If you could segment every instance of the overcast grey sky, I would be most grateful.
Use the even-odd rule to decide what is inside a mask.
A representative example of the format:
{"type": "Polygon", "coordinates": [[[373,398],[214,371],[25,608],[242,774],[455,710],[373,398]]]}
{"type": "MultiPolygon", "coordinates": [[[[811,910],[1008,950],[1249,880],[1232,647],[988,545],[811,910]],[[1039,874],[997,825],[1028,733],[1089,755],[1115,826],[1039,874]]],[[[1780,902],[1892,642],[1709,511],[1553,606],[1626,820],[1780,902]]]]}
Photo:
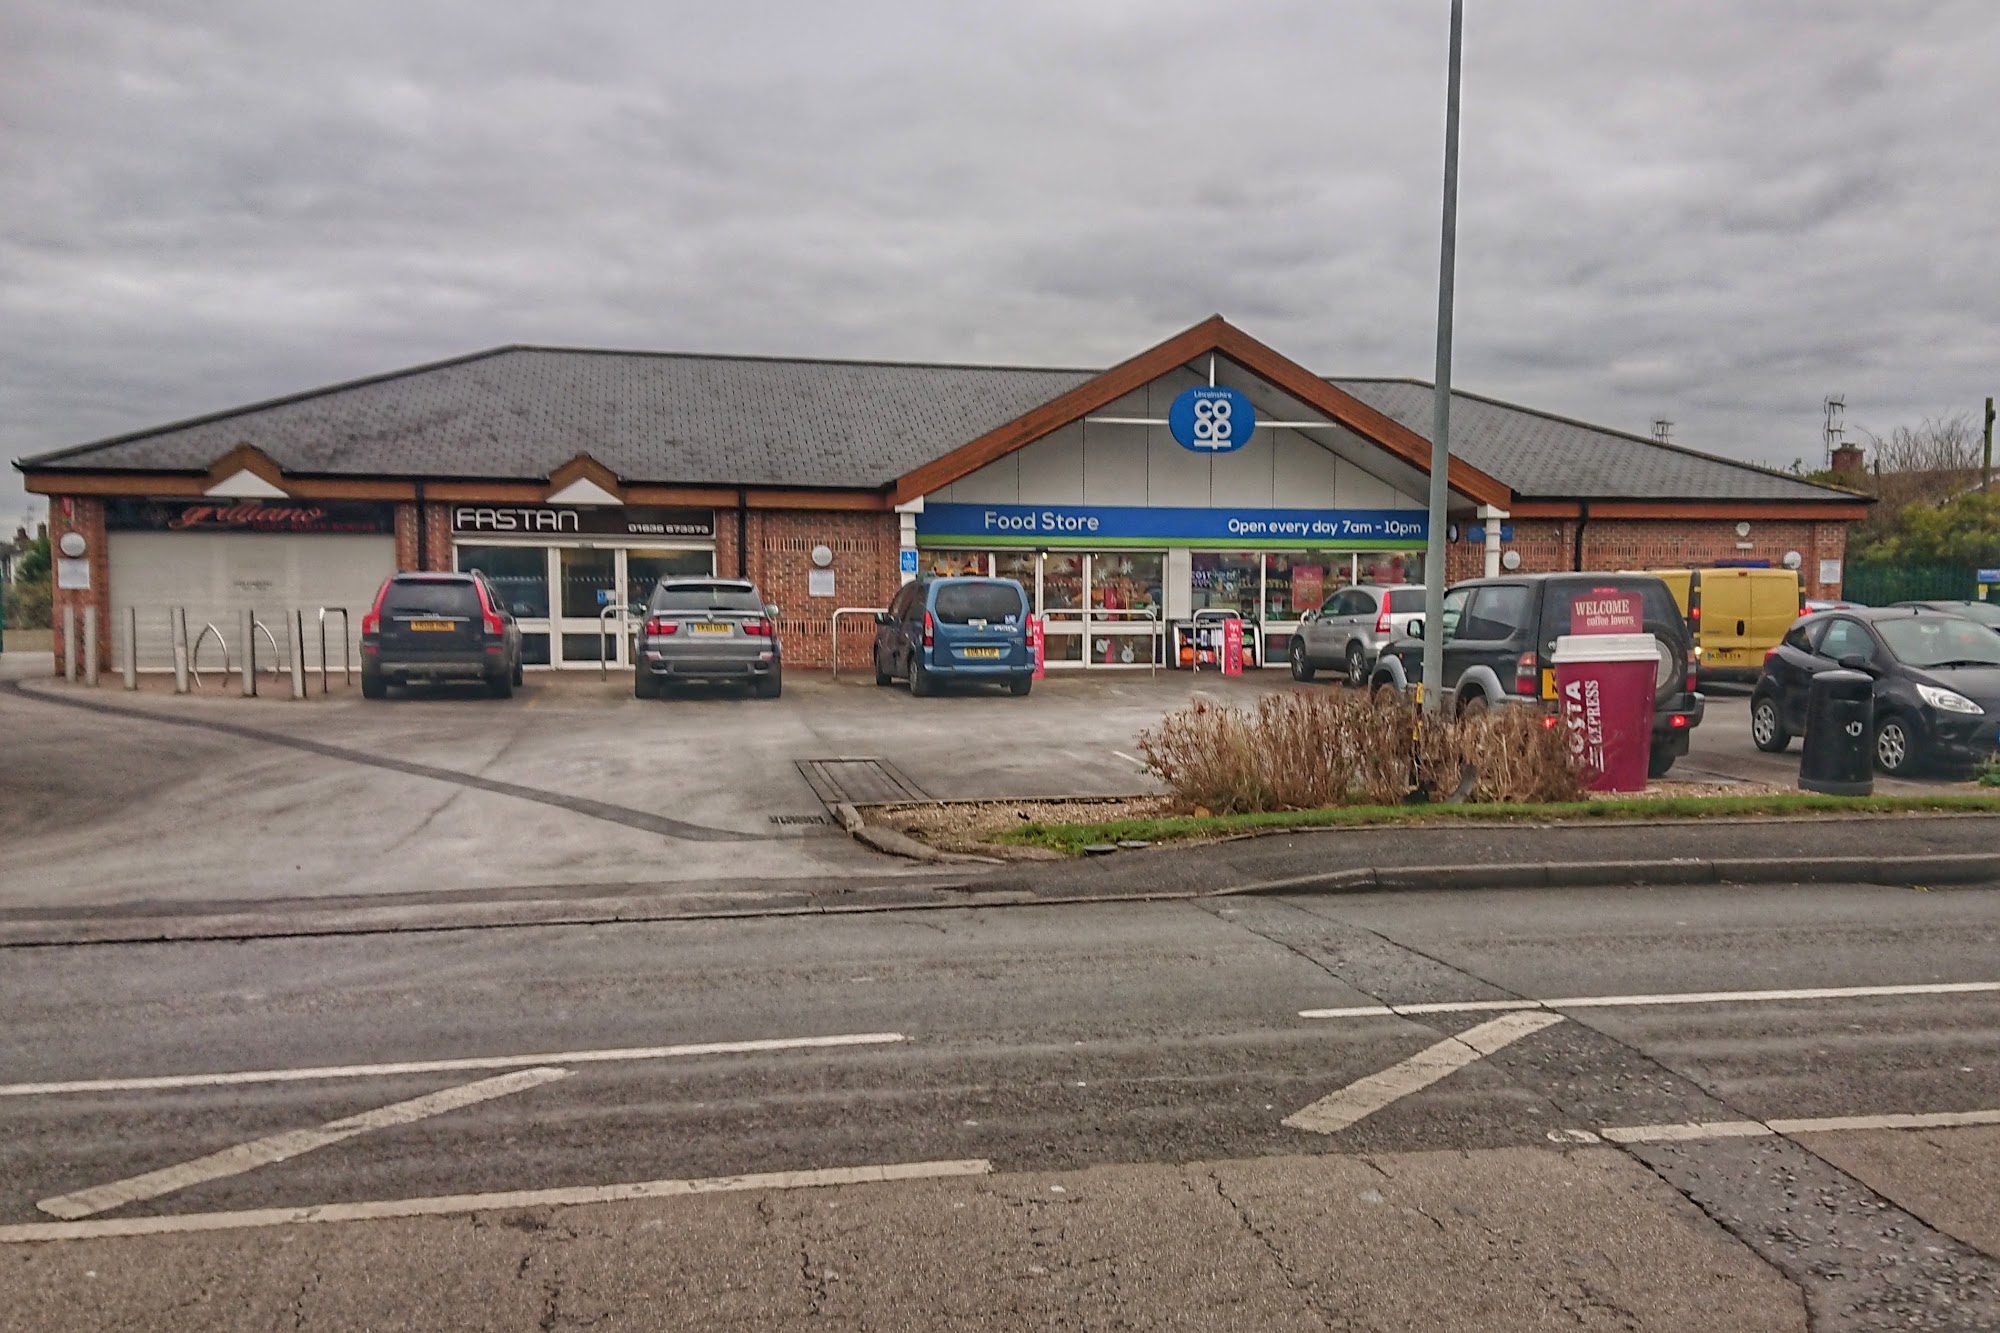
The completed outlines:
{"type": "MultiPolygon", "coordinates": [[[[1066,365],[1108,365],[1216,311],[1322,373],[1431,375],[1447,8],[1445,1],[1010,0],[1006,4],[817,0],[348,0],[325,6],[253,0],[13,0],[0,9],[0,459],[506,342],[1066,365]]],[[[1883,430],[1926,414],[1972,411],[2000,385],[1999,7],[1990,0],[1471,0],[1467,22],[1456,380],[1462,386],[1643,433],[1664,414],[1678,442],[1763,461],[1818,460],[1821,398],[1844,391],[1850,424],[1883,430]]],[[[17,473],[0,477],[0,520],[22,508],[17,473]]]]}

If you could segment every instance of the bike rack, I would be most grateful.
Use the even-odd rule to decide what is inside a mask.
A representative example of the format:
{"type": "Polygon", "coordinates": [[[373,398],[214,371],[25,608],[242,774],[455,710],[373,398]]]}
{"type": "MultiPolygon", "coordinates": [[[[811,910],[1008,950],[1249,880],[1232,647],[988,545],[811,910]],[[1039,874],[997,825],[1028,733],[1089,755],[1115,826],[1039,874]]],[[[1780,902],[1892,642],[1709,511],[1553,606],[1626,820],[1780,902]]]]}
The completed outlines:
{"type": "Polygon", "coordinates": [[[247,649],[245,665],[250,694],[255,695],[257,666],[255,654],[256,634],[260,631],[270,644],[273,664],[272,669],[274,675],[278,669],[276,663],[284,656],[271,628],[251,613],[251,640],[247,649]]]}
{"type": "Polygon", "coordinates": [[[323,606],[318,609],[319,643],[323,695],[329,694],[329,677],[327,647],[327,619],[330,614],[338,614],[342,620],[343,684],[351,684],[351,624],[348,608],[341,606],[329,607],[323,606]]]}
{"type": "Polygon", "coordinates": [[[229,649],[223,634],[213,622],[208,622],[198,636],[188,655],[189,671],[195,689],[202,688],[199,666],[199,654],[209,635],[213,634],[223,654],[222,674],[225,683],[230,670],[229,649]]]}
{"type": "Polygon", "coordinates": [[[844,607],[835,609],[832,614],[831,629],[831,640],[832,680],[837,682],[839,673],[838,639],[840,618],[844,615],[867,615],[871,617],[883,614],[887,608],[857,607],[844,607]]]}
{"type": "Polygon", "coordinates": [[[600,680],[607,680],[611,658],[609,650],[610,634],[609,622],[613,616],[619,619],[621,636],[625,630],[625,620],[632,608],[622,604],[609,604],[599,612],[600,632],[600,680]]]}

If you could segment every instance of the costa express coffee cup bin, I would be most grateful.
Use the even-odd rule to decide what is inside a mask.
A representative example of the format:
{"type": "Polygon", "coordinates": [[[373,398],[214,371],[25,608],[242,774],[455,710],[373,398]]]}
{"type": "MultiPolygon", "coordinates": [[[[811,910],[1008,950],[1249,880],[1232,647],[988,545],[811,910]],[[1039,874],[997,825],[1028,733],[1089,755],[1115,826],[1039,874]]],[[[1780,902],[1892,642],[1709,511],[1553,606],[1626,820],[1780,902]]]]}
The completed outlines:
{"type": "Polygon", "coordinates": [[[1570,740],[1571,751],[1588,766],[1590,790],[1618,792],[1639,791],[1645,788],[1650,751],[1659,650],[1651,634],[1566,635],[1558,638],[1553,659],[1560,716],[1570,740]]]}

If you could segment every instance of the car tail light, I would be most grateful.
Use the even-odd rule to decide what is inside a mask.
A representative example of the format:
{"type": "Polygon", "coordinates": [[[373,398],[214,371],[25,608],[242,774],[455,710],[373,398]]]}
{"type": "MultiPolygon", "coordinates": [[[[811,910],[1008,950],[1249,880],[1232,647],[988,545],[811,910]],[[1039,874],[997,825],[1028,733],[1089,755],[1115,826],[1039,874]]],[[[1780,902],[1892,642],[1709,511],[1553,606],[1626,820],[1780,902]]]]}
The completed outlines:
{"type": "Polygon", "coordinates": [[[1387,636],[1392,630],[1390,611],[1390,598],[1385,595],[1375,626],[1375,633],[1387,636]]]}
{"type": "Polygon", "coordinates": [[[380,612],[388,588],[393,580],[386,580],[379,589],[369,611],[361,619],[361,632],[363,636],[379,634],[381,617],[380,612]]]}
{"type": "Polygon", "coordinates": [[[1522,653],[1518,661],[1515,683],[1516,694],[1531,695],[1538,693],[1538,666],[1537,655],[1533,652],[1522,653]]]}
{"type": "Polygon", "coordinates": [[[677,622],[657,617],[650,617],[645,621],[644,632],[650,636],[667,636],[676,633],[678,629],[677,622]]]}
{"type": "Polygon", "coordinates": [[[1552,713],[1548,713],[1543,716],[1542,723],[1543,730],[1553,730],[1561,723],[1561,719],[1559,715],[1552,713]]]}
{"type": "Polygon", "coordinates": [[[774,633],[773,625],[769,620],[760,618],[744,622],[742,628],[746,635],[761,637],[772,637],[774,633]]]}
{"type": "Polygon", "coordinates": [[[1701,618],[1701,609],[1698,603],[1690,608],[1689,615],[1689,619],[1694,622],[1699,622],[1701,618]]]}
{"type": "Polygon", "coordinates": [[[1763,662],[1767,667],[1771,661],[1779,652],[1779,646],[1775,645],[1768,649],[1764,655],[1763,662]]]}
{"type": "Polygon", "coordinates": [[[931,613],[927,610],[924,615],[922,634],[922,643],[925,648],[934,647],[934,621],[931,613]]]}
{"type": "Polygon", "coordinates": [[[1669,727],[1672,729],[1685,729],[1688,725],[1688,718],[1683,714],[1672,714],[1669,720],[1669,727]]]}
{"type": "Polygon", "coordinates": [[[484,584],[474,583],[481,606],[485,633],[490,636],[503,636],[505,632],[504,622],[491,603],[484,584]]]}

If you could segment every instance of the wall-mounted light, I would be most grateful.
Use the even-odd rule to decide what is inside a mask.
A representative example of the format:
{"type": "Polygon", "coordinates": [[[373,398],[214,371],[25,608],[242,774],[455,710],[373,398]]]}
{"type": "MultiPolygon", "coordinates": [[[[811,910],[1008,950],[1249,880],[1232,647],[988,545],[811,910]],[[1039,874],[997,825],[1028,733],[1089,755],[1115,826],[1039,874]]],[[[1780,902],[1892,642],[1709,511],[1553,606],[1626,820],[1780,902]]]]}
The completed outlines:
{"type": "Polygon", "coordinates": [[[1735,529],[1736,535],[1740,538],[1747,538],[1751,532],[1751,525],[1748,521],[1737,522],[1735,529]]]}
{"type": "Polygon", "coordinates": [[[85,555],[87,548],[86,540],[81,533],[72,531],[63,533],[59,542],[59,549],[62,555],[72,559],[80,558],[85,555]]]}
{"type": "Polygon", "coordinates": [[[1795,550],[1789,550],[1782,556],[1782,563],[1786,569],[1797,571],[1802,565],[1802,554],[1795,550]]]}
{"type": "Polygon", "coordinates": [[[1501,562],[1503,568],[1510,572],[1518,570],[1523,562],[1519,551],[1510,549],[1502,553],[1501,562]]]}
{"type": "Polygon", "coordinates": [[[824,544],[820,544],[813,547],[810,553],[810,557],[813,565],[819,568],[826,568],[833,562],[834,554],[830,547],[824,544]]]}

